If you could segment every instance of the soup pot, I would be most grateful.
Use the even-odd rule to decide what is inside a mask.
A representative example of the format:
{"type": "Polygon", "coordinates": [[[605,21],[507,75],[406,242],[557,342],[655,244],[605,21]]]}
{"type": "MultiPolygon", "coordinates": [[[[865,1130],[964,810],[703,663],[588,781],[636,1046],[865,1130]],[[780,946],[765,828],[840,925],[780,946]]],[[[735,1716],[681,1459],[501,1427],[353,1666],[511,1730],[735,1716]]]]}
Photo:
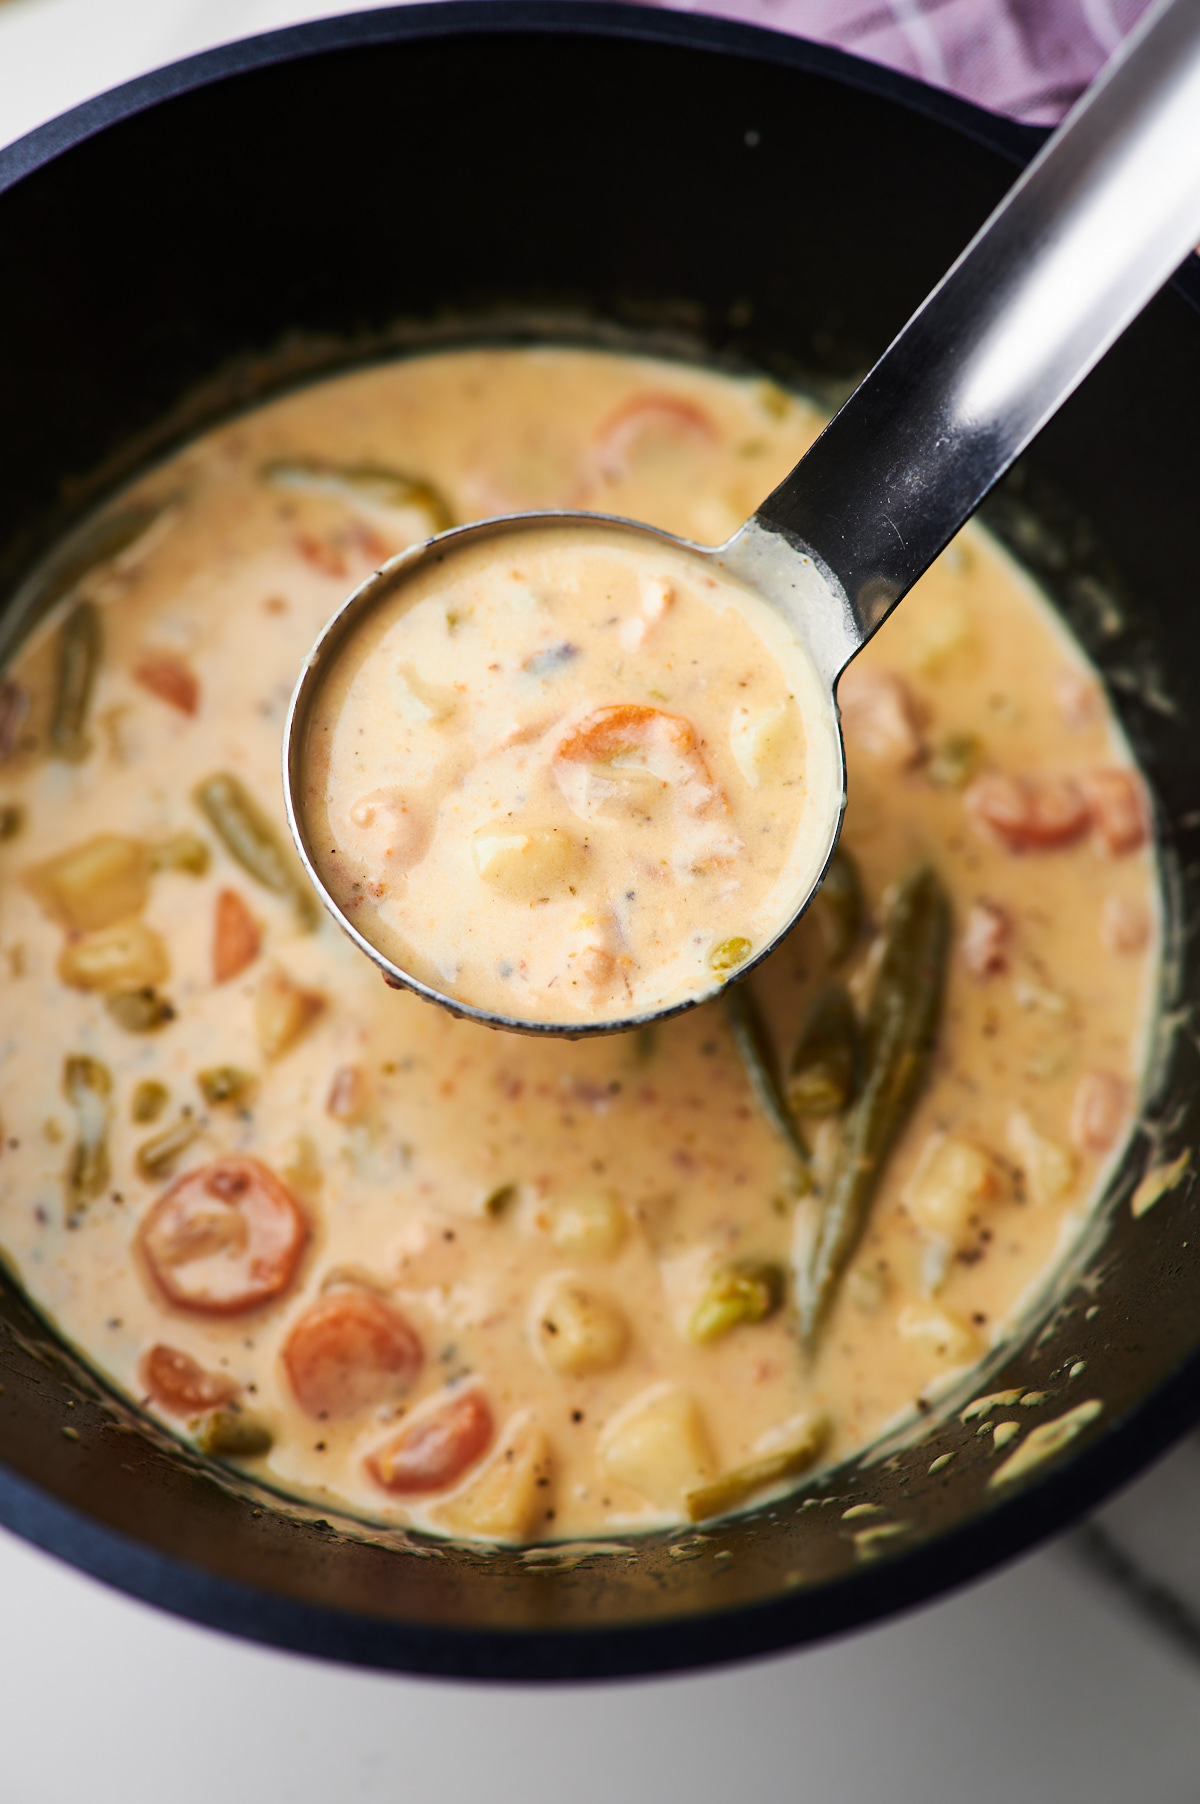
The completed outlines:
{"type": "MultiPolygon", "coordinates": [[[[832,50],[730,23],[600,4],[460,0],[303,26],[198,56],[94,100],[0,153],[0,231],[9,275],[0,292],[0,572],[7,592],[74,516],[180,437],[284,384],[384,353],[472,339],[543,339],[634,346],[763,370],[834,401],[873,360],[1007,188],[1042,136],[832,50]]],[[[452,1545],[307,1510],[198,1457],[108,1389],[52,1332],[9,1279],[0,1284],[0,1520],[85,1570],[187,1616],[293,1649],[385,1667],[468,1675],[555,1679],[689,1667],[793,1645],[880,1617],[992,1568],[1094,1505],[1200,1415],[1200,1202],[1186,1158],[1200,1131],[1200,1063],[1193,1018],[1200,978],[1194,934],[1200,888],[1200,620],[1194,607],[1196,494],[1200,494],[1200,279],[1194,257],[1045,432],[990,504],[990,520],[1050,593],[1102,671],[1156,796],[1168,912],[1162,1021],[1139,1128],[1079,1246],[1003,1349],[925,1418],[782,1500],[697,1530],[527,1551],[452,1545]],[[1025,1459],[1000,1461],[989,1431],[1002,1397],[1025,1459]]]]}

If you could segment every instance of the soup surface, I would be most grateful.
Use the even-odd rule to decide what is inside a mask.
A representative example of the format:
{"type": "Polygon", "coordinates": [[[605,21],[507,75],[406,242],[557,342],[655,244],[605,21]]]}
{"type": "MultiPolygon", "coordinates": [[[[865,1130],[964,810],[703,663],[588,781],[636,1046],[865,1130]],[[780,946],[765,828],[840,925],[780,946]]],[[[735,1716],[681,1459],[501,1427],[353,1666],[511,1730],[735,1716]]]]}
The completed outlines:
{"type": "Polygon", "coordinates": [[[397,583],[337,644],[306,717],[301,811],[313,864],[347,920],[400,969],[446,995],[505,1017],[570,1024],[634,1017],[710,993],[776,934],[819,879],[842,809],[841,773],[828,702],[805,651],[769,604],[685,549],[607,527],[539,527],[450,551],[397,583]]]}
{"type": "Polygon", "coordinates": [[[296,672],[324,619],[385,558],[449,521],[532,507],[593,507],[720,543],[798,458],[821,424],[814,410],[769,385],[684,366],[584,350],[444,352],[342,376],[274,401],[204,436],[128,490],[47,572],[57,598],[0,690],[0,951],[7,981],[0,1041],[0,1245],[33,1297],[95,1365],[174,1429],[284,1489],[386,1521],[490,1539],[574,1538],[707,1516],[857,1448],[917,1411],[997,1342],[1068,1245],[1132,1123],[1158,964],[1157,881],[1140,782],[1095,677],[1030,584],[979,529],[962,534],[855,663],[840,686],[850,777],[843,851],[810,914],[760,972],[657,1031],[570,1043],[494,1033],[392,989],[317,907],[286,842],[279,777],[280,732],[296,672]]]}

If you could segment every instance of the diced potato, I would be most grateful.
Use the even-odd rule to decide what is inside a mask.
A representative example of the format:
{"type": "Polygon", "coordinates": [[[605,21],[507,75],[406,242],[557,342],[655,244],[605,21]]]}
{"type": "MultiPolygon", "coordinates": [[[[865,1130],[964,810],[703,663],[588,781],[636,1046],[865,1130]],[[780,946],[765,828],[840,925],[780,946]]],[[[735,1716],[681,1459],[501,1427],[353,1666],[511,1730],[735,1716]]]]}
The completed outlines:
{"type": "Polygon", "coordinates": [[[622,1313],[612,1304],[576,1284],[556,1278],[542,1294],[532,1313],[531,1331],[539,1356],[549,1369],[561,1375],[581,1375],[610,1369],[621,1361],[629,1340],[628,1326],[622,1313]]]}
{"type": "Polygon", "coordinates": [[[139,841],[121,835],[103,834],[85,842],[28,871],[26,880],[37,901],[69,931],[80,933],[98,931],[141,912],[149,896],[150,862],[146,847],[139,841]]]}
{"type": "Polygon", "coordinates": [[[165,945],[158,932],[140,920],[127,920],[111,927],[88,934],[67,943],[59,959],[58,972],[63,982],[76,989],[109,993],[144,988],[155,988],[169,976],[169,961],[165,945]]]}
{"type": "Polygon", "coordinates": [[[1010,1118],[1008,1126],[1009,1143],[1024,1174],[1029,1197],[1035,1204],[1044,1204],[1056,1201],[1070,1190],[1076,1175],[1076,1161],[1071,1151],[1041,1134],[1024,1111],[1015,1111],[1010,1118]]]}
{"type": "Polygon", "coordinates": [[[617,1249],[624,1237],[627,1226],[627,1216],[620,1203],[610,1193],[580,1193],[555,1204],[549,1214],[550,1236],[555,1249],[565,1257],[591,1260],[610,1257],[617,1249]]]}
{"type": "Polygon", "coordinates": [[[472,844],[472,855],[479,878],[497,893],[517,901],[535,901],[566,885],[579,864],[579,847],[571,835],[557,827],[502,833],[486,831],[475,834],[472,844]]]}
{"type": "Polygon", "coordinates": [[[466,1486],[432,1512],[436,1521],[451,1532],[493,1540],[511,1542],[528,1542],[544,1524],[551,1504],[552,1459],[547,1435],[526,1417],[518,1421],[505,1436],[498,1452],[466,1486]]]}
{"type": "Polygon", "coordinates": [[[793,704],[781,702],[771,706],[750,710],[743,706],[734,707],[729,732],[731,750],[742,776],[752,788],[757,788],[762,782],[787,775],[790,766],[795,766],[798,747],[798,713],[793,704]]]}
{"type": "Polygon", "coordinates": [[[903,1339],[925,1341],[936,1356],[950,1364],[960,1364],[976,1357],[980,1350],[979,1339],[970,1326],[950,1311],[928,1304],[912,1304],[903,1309],[897,1320],[897,1331],[903,1339]]]}
{"type": "Polygon", "coordinates": [[[966,606],[957,594],[940,583],[935,573],[932,580],[919,587],[904,611],[905,649],[913,667],[927,676],[938,672],[951,656],[968,646],[972,638],[970,617],[966,606]]]}
{"type": "Polygon", "coordinates": [[[255,1000],[255,1024],[260,1047],[266,1059],[277,1059],[290,1050],[312,1025],[326,1006],[323,994],[303,989],[279,969],[267,972],[260,983],[255,1000]]]}
{"type": "Polygon", "coordinates": [[[671,1384],[663,1382],[636,1396],[608,1422],[598,1442],[599,1461],[613,1476],[663,1510],[684,1511],[687,1497],[713,1476],[715,1463],[702,1415],[692,1396],[671,1384]]]}
{"type": "Polygon", "coordinates": [[[981,1207],[996,1196],[1000,1185],[994,1161],[978,1146],[954,1136],[935,1133],[924,1142],[916,1167],[903,1192],[905,1207],[922,1228],[959,1246],[968,1238],[972,1221],[981,1207]]]}

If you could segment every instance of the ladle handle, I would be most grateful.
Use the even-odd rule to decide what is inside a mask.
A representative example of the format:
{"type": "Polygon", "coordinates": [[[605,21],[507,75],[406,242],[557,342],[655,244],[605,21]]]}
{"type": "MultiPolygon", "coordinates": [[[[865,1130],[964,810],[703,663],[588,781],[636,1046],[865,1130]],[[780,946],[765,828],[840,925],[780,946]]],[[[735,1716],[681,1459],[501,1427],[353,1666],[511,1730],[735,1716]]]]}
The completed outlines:
{"type": "Polygon", "coordinates": [[[1148,14],[793,472],[764,502],[751,522],[814,554],[840,582],[851,612],[840,665],[868,638],[1024,448],[1200,240],[1200,0],[1164,0],[1148,14]]]}

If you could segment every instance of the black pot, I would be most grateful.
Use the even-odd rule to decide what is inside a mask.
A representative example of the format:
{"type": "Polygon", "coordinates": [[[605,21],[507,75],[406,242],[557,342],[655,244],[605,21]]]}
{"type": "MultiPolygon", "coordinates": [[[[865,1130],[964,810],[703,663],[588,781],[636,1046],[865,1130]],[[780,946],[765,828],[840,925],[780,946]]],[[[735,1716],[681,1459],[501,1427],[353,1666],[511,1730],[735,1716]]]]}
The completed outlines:
{"type": "MultiPolygon", "coordinates": [[[[0,548],[13,579],[73,515],[177,437],[278,384],[388,347],[530,332],[697,352],[837,390],[876,357],[1013,179],[1041,136],[835,52],[733,24],[598,4],[476,4],[466,0],[304,26],[194,58],[91,102],[0,154],[0,394],[0,548]]],[[[993,524],[1016,545],[1101,666],[1157,796],[1170,914],[1166,1003],[1180,1011],[1158,1057],[1140,1133],[1078,1255],[1026,1328],[958,1404],[983,1391],[1044,1392],[1045,1403],[1007,1412],[1036,1425],[1095,1399],[1069,1446],[1011,1486],[989,1486],[997,1456],[957,1408],[930,1415],[922,1436],[828,1474],[796,1497],[698,1534],[658,1534],[563,1559],[405,1543],[404,1536],[318,1519],[201,1462],[107,1391],[50,1333],[10,1283],[0,1298],[0,1519],[93,1574],[190,1617],[295,1649],[387,1667],[477,1675],[558,1679],[699,1665],[798,1643],[880,1617],[994,1566],[1094,1505],[1200,1415],[1200,1210],[1190,1174],[1138,1221],[1128,1200],[1144,1170],[1197,1143],[1200,1105],[1189,1000],[1200,995],[1192,921],[1200,876],[1195,497],[1200,493],[1200,283],[1194,258],[1040,439],[992,503],[993,524]],[[843,1520],[862,1502],[880,1513],[843,1520]]]]}

